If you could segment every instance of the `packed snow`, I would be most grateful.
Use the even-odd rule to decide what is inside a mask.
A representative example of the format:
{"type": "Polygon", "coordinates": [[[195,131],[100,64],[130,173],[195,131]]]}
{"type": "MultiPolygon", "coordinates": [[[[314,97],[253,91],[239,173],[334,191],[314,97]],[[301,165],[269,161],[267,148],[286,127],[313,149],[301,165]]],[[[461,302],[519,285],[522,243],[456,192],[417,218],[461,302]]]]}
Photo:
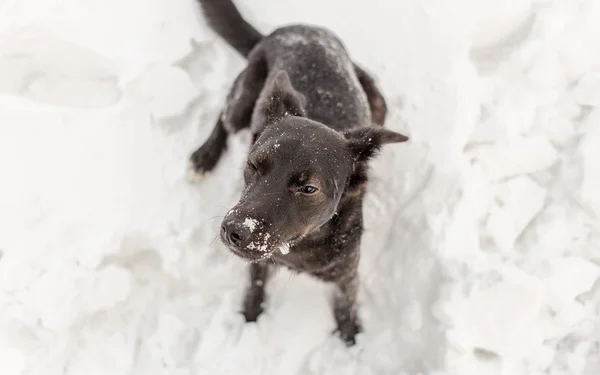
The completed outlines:
{"type": "Polygon", "coordinates": [[[387,126],[410,136],[410,142],[387,146],[373,164],[366,202],[359,299],[364,331],[351,349],[335,337],[329,287],[305,276],[280,270],[268,285],[266,310],[257,323],[246,324],[239,311],[247,281],[246,264],[227,251],[218,239],[220,220],[239,198],[245,154],[250,140],[245,132],[230,138],[228,150],[215,171],[194,184],[186,178],[187,156],[208,137],[234,76],[244,67],[244,60],[206,27],[195,0],[0,0],[0,364],[1,375],[197,375],[201,374],[290,375],[352,374],[369,375],[600,375],[600,47],[600,0],[382,0],[360,1],[284,0],[236,0],[242,14],[264,34],[285,23],[306,22],[326,26],[340,35],[354,59],[376,77],[389,103],[387,126]]]}

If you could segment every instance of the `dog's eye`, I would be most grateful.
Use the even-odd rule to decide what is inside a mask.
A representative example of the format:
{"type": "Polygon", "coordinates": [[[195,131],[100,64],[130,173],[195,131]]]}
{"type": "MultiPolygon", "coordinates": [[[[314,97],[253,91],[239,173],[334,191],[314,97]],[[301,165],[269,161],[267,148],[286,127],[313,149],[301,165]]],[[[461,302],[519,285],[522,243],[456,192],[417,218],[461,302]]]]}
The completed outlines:
{"type": "Polygon", "coordinates": [[[253,171],[258,171],[258,170],[257,166],[251,161],[249,160],[248,159],[247,164],[253,171]]]}
{"type": "Polygon", "coordinates": [[[313,186],[307,185],[299,188],[298,191],[304,194],[313,194],[318,191],[318,188],[317,188],[313,186]]]}

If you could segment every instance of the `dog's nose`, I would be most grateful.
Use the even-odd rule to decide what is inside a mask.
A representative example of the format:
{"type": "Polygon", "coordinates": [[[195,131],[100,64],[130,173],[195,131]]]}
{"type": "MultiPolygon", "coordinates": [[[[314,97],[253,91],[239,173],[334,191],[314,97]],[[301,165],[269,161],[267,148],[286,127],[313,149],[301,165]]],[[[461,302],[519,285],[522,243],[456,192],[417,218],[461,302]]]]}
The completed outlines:
{"type": "Polygon", "coordinates": [[[229,244],[238,248],[243,248],[250,236],[250,232],[249,228],[236,220],[230,220],[223,224],[221,231],[221,236],[225,242],[229,244]]]}

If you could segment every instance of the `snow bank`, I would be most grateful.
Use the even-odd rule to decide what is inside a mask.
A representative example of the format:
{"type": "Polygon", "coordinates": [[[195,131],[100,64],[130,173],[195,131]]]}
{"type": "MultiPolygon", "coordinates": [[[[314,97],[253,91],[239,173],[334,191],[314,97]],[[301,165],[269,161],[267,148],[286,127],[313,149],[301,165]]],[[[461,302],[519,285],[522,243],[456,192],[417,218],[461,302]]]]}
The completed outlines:
{"type": "Polygon", "coordinates": [[[257,324],[246,324],[238,312],[246,280],[245,265],[215,241],[220,219],[237,199],[248,134],[237,135],[214,173],[194,185],[185,180],[186,158],[209,134],[228,88],[244,61],[203,25],[195,0],[19,0],[0,3],[0,256],[0,367],[2,375],[107,374],[395,374],[468,375],[597,374],[600,369],[600,199],[600,126],[599,91],[600,53],[600,2],[592,0],[510,1],[380,0],[338,3],[313,0],[236,0],[243,14],[264,32],[284,23],[301,21],[322,24],[340,34],[356,61],[375,74],[389,102],[389,127],[411,135],[411,142],[389,148],[374,162],[365,213],[360,299],[365,331],[351,350],[330,334],[334,327],[327,285],[281,271],[269,285],[266,311],[257,324]]]}

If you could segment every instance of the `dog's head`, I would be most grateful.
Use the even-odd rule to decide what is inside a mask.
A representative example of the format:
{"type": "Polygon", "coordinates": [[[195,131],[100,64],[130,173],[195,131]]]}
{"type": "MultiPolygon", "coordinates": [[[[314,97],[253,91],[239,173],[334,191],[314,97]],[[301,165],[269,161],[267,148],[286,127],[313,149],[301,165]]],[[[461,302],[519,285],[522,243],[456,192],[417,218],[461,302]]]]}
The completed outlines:
{"type": "Polygon", "coordinates": [[[270,83],[257,103],[255,119],[264,125],[264,129],[254,143],[248,157],[244,172],[245,186],[239,201],[228,213],[222,222],[221,233],[222,240],[236,255],[251,261],[267,260],[277,249],[286,254],[291,244],[314,231],[330,220],[336,212],[339,203],[358,165],[362,165],[385,144],[403,142],[409,139],[398,133],[379,127],[369,126],[353,129],[345,133],[339,133],[324,125],[306,118],[302,96],[293,89],[286,73],[281,71],[270,83]]]}

